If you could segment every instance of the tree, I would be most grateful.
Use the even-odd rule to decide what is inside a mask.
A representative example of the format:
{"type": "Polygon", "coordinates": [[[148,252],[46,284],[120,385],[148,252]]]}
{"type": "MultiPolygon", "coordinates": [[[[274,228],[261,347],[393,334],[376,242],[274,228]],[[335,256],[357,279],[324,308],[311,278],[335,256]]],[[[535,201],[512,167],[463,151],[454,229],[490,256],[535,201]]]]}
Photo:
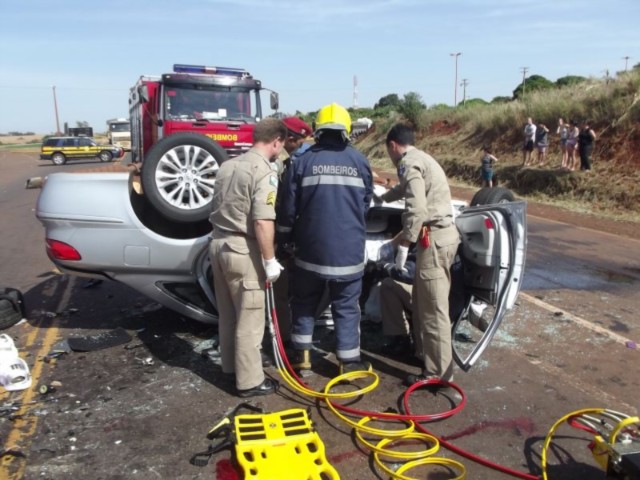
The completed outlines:
{"type": "Polygon", "coordinates": [[[89,122],[85,121],[76,121],[76,126],[79,127],[90,127],[89,122]]]}
{"type": "Polygon", "coordinates": [[[550,81],[544,77],[539,75],[532,75],[526,79],[523,86],[522,82],[513,90],[513,95],[514,99],[520,99],[523,95],[523,87],[524,87],[524,95],[532,91],[550,89],[555,87],[554,83],[550,81]]]}
{"type": "Polygon", "coordinates": [[[585,77],[572,75],[568,75],[557,79],[555,83],[558,87],[562,87],[576,84],[581,83],[587,80],[585,77]]]}
{"type": "Polygon", "coordinates": [[[464,102],[463,106],[488,105],[487,104],[489,103],[483,99],[479,98],[472,98],[470,99],[466,99],[464,102]]]}
{"type": "Polygon", "coordinates": [[[379,101],[374,105],[374,109],[377,109],[387,107],[397,107],[400,102],[399,96],[394,93],[393,94],[389,94],[379,99],[379,101]]]}
{"type": "Polygon", "coordinates": [[[512,101],[513,99],[512,97],[504,96],[497,96],[493,98],[490,103],[496,104],[499,103],[508,103],[512,101]]]}
{"type": "Polygon", "coordinates": [[[397,109],[400,114],[402,115],[417,129],[421,127],[423,122],[422,115],[426,107],[420,95],[415,92],[408,92],[400,102],[397,109]]]}

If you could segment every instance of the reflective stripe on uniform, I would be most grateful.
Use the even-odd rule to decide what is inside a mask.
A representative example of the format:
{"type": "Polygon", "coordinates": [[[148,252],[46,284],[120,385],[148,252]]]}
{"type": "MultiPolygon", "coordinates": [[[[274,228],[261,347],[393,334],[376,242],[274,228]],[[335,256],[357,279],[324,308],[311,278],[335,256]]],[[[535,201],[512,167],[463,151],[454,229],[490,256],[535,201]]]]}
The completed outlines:
{"type": "Polygon", "coordinates": [[[296,258],[294,263],[298,266],[302,268],[319,274],[340,276],[343,275],[350,275],[358,273],[364,270],[365,265],[364,262],[351,266],[329,266],[313,264],[296,258]]]}
{"type": "Polygon", "coordinates": [[[316,175],[303,178],[300,186],[307,186],[323,184],[324,185],[338,185],[351,186],[361,188],[365,188],[363,178],[329,175],[316,175]]]}
{"type": "Polygon", "coordinates": [[[276,225],[276,230],[277,232],[286,233],[290,232],[294,229],[292,227],[288,227],[280,225],[276,225]]]}
{"type": "Polygon", "coordinates": [[[311,335],[307,335],[299,334],[292,333],[291,338],[292,343],[301,345],[305,345],[312,344],[313,337],[312,333],[311,335]]]}
{"type": "Polygon", "coordinates": [[[355,349],[343,350],[336,350],[336,357],[340,360],[344,360],[359,359],[360,355],[360,348],[353,348],[355,349]]]}

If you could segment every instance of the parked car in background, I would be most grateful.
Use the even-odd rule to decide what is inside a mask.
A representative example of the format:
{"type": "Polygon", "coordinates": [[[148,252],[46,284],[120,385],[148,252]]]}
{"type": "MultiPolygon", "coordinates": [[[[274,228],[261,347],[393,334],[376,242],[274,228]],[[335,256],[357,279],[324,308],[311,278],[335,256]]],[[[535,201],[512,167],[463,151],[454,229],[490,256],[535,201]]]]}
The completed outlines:
{"type": "Polygon", "coordinates": [[[50,160],[57,165],[63,165],[69,160],[76,159],[97,158],[103,162],[109,162],[115,159],[120,158],[124,155],[124,151],[122,147],[111,145],[99,145],[93,138],[87,137],[62,136],[58,137],[49,137],[42,143],[40,158],[42,160],[50,160]]]}
{"type": "MultiPolygon", "coordinates": [[[[178,313],[200,322],[216,324],[218,320],[208,249],[211,226],[207,220],[189,223],[168,219],[150,203],[144,194],[137,171],[121,172],[88,171],[72,173],[53,173],[47,177],[37,202],[36,215],[45,228],[45,239],[48,256],[61,271],[74,275],[119,281],[178,313]]],[[[451,314],[454,331],[474,340],[454,347],[454,359],[464,370],[470,369],[491,340],[506,313],[514,304],[522,283],[526,245],[526,203],[513,201],[512,193],[505,189],[493,189],[490,193],[494,204],[469,207],[464,202],[454,201],[452,207],[462,240],[459,252],[462,274],[452,285],[452,296],[458,299],[458,309],[451,314]],[[468,314],[472,305],[480,303],[488,305],[482,327],[472,324],[468,314]]],[[[367,220],[367,254],[370,261],[378,261],[382,246],[400,230],[404,201],[371,206],[367,220]]],[[[376,185],[375,189],[384,189],[383,185],[376,185]]]]}

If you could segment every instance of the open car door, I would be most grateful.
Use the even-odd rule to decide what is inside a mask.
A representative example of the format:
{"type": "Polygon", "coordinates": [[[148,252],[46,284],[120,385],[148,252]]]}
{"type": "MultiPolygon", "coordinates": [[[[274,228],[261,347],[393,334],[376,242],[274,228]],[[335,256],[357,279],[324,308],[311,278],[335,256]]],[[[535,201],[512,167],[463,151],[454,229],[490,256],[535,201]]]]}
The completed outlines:
{"type": "Polygon", "coordinates": [[[462,240],[459,252],[463,270],[465,303],[466,306],[457,318],[452,318],[452,335],[453,355],[456,362],[464,371],[468,371],[477,361],[488,346],[498,329],[507,311],[514,305],[521,286],[524,269],[527,237],[526,218],[526,202],[519,201],[466,208],[455,220],[462,240]]]}

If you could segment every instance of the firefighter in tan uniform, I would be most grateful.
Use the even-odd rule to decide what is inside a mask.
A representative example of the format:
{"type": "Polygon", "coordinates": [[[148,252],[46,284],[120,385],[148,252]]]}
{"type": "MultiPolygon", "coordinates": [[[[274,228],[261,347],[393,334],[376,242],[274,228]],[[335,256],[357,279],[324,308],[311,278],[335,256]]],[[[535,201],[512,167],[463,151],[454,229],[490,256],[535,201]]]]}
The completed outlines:
{"type": "Polygon", "coordinates": [[[420,375],[408,375],[405,384],[411,384],[431,377],[451,381],[453,372],[451,334],[451,323],[449,313],[449,294],[451,282],[450,268],[455,257],[460,240],[458,231],[453,221],[450,189],[444,171],[434,158],[414,147],[415,134],[407,125],[397,124],[388,132],[386,140],[387,151],[398,172],[399,184],[375,200],[390,202],[404,197],[407,204],[402,216],[403,229],[396,239],[397,244],[396,267],[400,269],[405,266],[410,243],[417,242],[416,270],[412,297],[414,309],[414,325],[419,329],[424,359],[424,369],[420,375]]]}
{"type": "Polygon", "coordinates": [[[276,282],[282,269],[275,257],[274,247],[275,225],[275,205],[278,181],[274,160],[281,151],[287,131],[283,123],[275,119],[265,119],[256,125],[253,135],[254,145],[248,153],[222,163],[217,174],[210,218],[213,228],[210,252],[215,290],[219,313],[219,333],[222,370],[226,373],[235,373],[238,396],[245,397],[269,394],[275,391],[277,384],[263,374],[260,348],[265,330],[265,281],[276,282]]]}

